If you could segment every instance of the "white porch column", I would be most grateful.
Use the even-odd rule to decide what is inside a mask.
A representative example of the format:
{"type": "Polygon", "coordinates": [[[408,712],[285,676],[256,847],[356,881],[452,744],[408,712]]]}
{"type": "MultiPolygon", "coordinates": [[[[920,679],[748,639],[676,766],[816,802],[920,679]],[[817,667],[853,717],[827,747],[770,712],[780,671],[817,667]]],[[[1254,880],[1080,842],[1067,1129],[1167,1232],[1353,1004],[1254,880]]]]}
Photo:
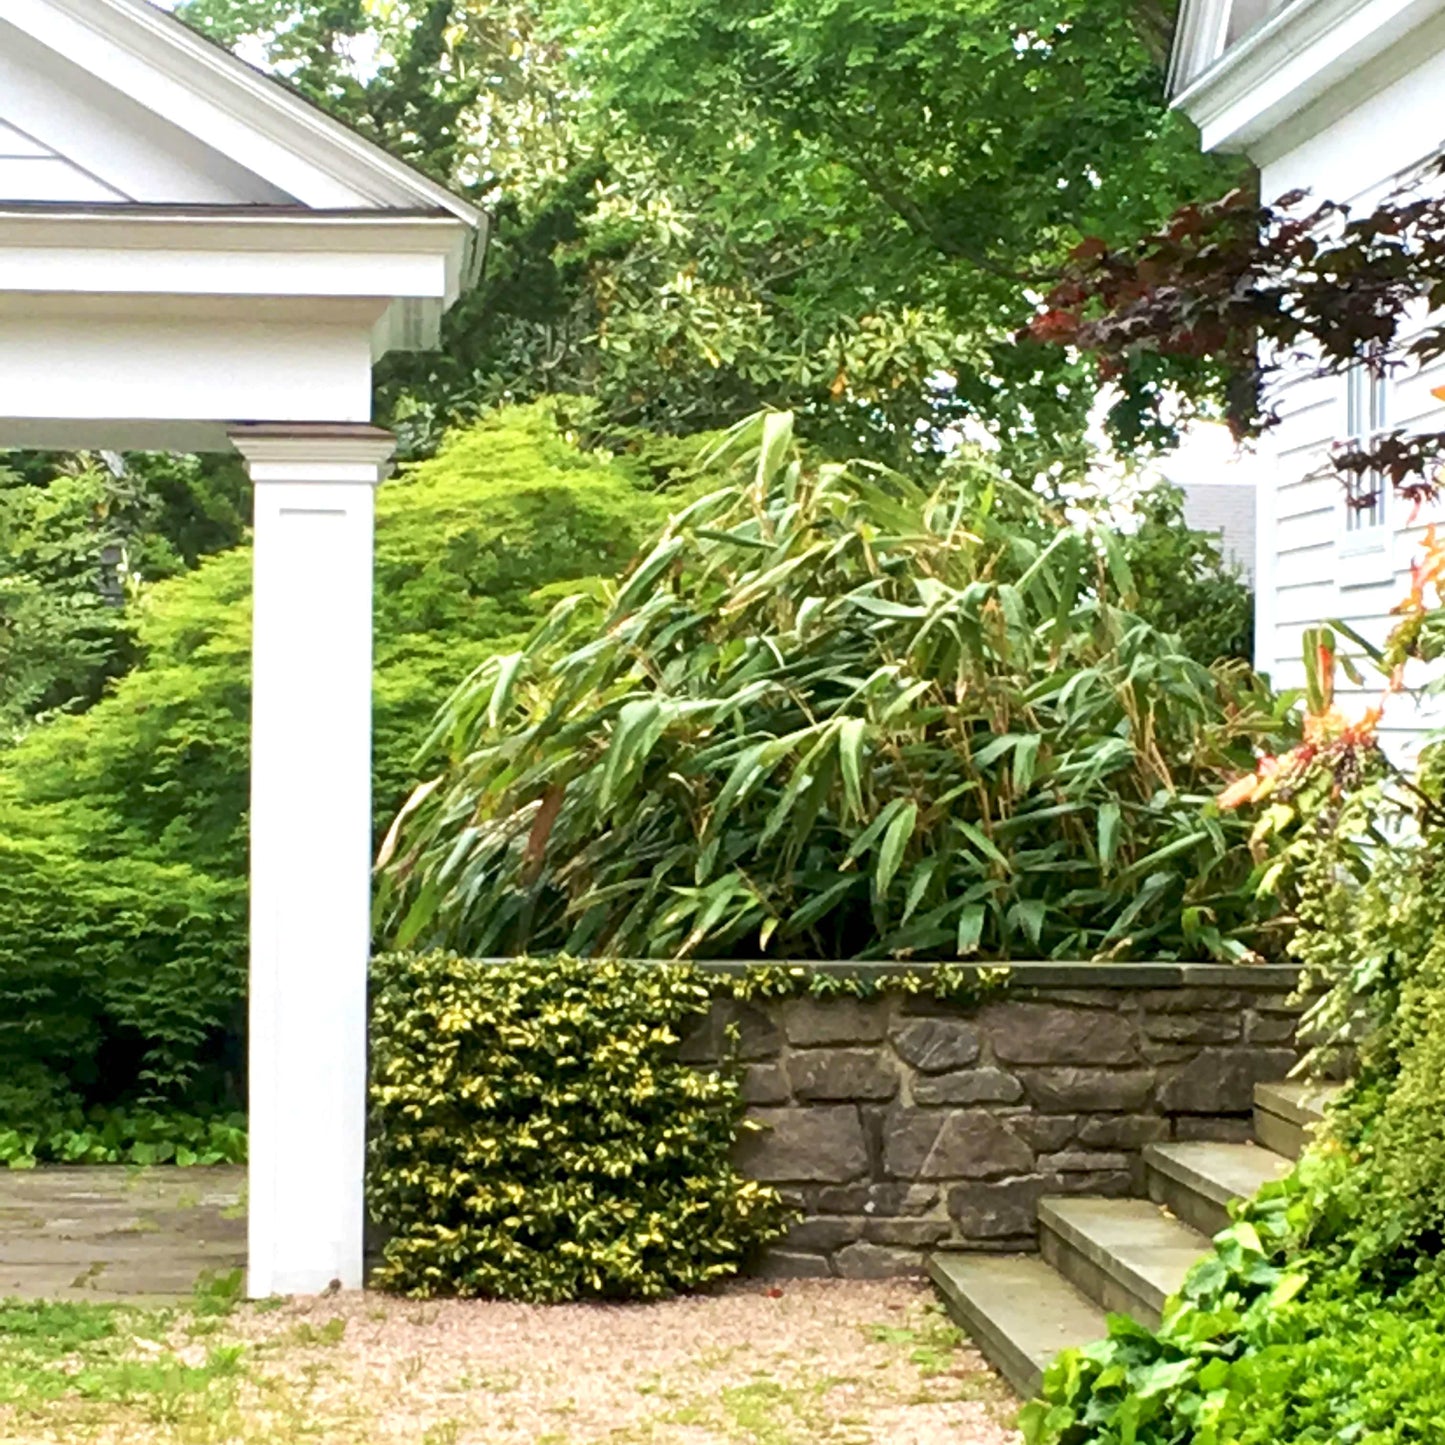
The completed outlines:
{"type": "Polygon", "coordinates": [[[249,1021],[249,1296],[319,1292],[335,1280],[347,1289],[361,1286],[369,929],[373,511],[375,486],[385,477],[395,438],[364,425],[252,424],[230,431],[254,482],[255,510],[249,1021]]]}

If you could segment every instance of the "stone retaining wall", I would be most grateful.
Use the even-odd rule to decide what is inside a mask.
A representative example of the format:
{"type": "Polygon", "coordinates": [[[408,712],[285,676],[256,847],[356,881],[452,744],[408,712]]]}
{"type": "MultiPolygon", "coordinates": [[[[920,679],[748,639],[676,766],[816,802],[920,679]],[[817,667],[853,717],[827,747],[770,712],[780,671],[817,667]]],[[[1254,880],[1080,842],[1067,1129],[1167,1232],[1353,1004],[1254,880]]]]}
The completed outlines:
{"type": "Polygon", "coordinates": [[[750,1176],[777,1184],[805,1215],[762,1265],[772,1275],[877,1276],[915,1270],[923,1249],[935,1247],[1015,1251],[1035,1248],[1035,1209],[1040,1196],[1060,1193],[1143,1194],[1140,1149],[1164,1139],[1248,1139],[1254,1084],[1283,1078],[1294,1061],[1293,969],[1193,965],[1032,965],[1014,965],[1006,989],[971,1007],[908,996],[804,998],[744,1004],[720,1001],[707,1025],[684,1043],[684,1055],[700,1063],[719,1058],[726,1026],[736,1024],[746,1065],[746,1095],[759,1130],[743,1141],[740,1162],[750,1176]]]}

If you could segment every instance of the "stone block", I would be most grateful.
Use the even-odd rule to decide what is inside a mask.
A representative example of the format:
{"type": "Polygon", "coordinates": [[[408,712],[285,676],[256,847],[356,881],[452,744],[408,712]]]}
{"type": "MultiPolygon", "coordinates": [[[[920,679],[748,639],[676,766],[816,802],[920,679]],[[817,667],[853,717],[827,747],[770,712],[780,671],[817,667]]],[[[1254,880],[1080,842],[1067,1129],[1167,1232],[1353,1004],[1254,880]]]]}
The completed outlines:
{"type": "Polygon", "coordinates": [[[810,1047],[852,1044],[876,1044],[884,1039],[887,1027],[887,1004],[885,1000],[868,1001],[846,996],[824,998],[804,997],[784,1001],[779,1010],[783,1031],[789,1043],[801,1047],[810,1047]]]}
{"type": "Polygon", "coordinates": [[[1142,1070],[1117,1071],[1087,1068],[1057,1068],[1026,1072],[1022,1077],[1028,1100],[1042,1111],[1064,1113],[1108,1112],[1137,1113],[1147,1105],[1154,1090],[1155,1076],[1152,1071],[1142,1070]]]}
{"type": "Polygon", "coordinates": [[[1086,1118],[1080,1122],[1077,1133],[1078,1142],[1089,1147],[1139,1149],[1148,1144],[1168,1140],[1171,1135],[1170,1123],[1166,1118],[1154,1115],[1102,1115],[1086,1118]]]}
{"type": "Polygon", "coordinates": [[[964,1236],[971,1239],[1001,1239],[1035,1234],[1037,1227],[1036,1210],[1048,1182],[1041,1178],[1031,1177],[991,1183],[970,1183],[956,1186],[949,1191],[948,1210],[964,1236]]]}
{"type": "Polygon", "coordinates": [[[975,1061],[980,1053],[980,1041],[977,1029],[960,1019],[932,1018],[918,1018],[904,1021],[894,1031],[890,1039],[899,1058],[924,1073],[935,1074],[961,1069],[975,1061]]]}
{"type": "Polygon", "coordinates": [[[1163,1043],[1145,1038],[1141,1045],[1141,1052],[1145,1061],[1153,1066],[1185,1062],[1195,1057],[1201,1045],[1182,1043],[1163,1043]]]}
{"type": "Polygon", "coordinates": [[[769,1249],[762,1257],[753,1273],[757,1277],[768,1279],[792,1279],[832,1277],[833,1271],[825,1255],[775,1249],[769,1249]]]}
{"type": "MultiPolygon", "coordinates": [[[[1140,1181],[1135,1168],[1127,1170],[1080,1171],[1071,1173],[1061,1173],[1050,1176],[1046,1194],[1076,1194],[1112,1197],[1129,1197],[1141,1194],[1140,1181]]],[[[1142,1162],[1137,1158],[1134,1164],[1138,1165],[1142,1162]]]]}
{"type": "Polygon", "coordinates": [[[1037,1236],[1037,1206],[1042,1197],[1060,1194],[1096,1194],[1111,1197],[1127,1197],[1134,1187],[1128,1170],[1058,1174],[1044,1173],[994,1182],[959,1184],[948,1191],[948,1210],[963,1235],[971,1240],[984,1241],[1037,1236]]]}
{"type": "Polygon", "coordinates": [[[814,1208],[825,1213],[856,1214],[884,1217],[919,1216],[926,1213],[938,1203],[940,1191],[937,1186],[897,1183],[876,1183],[829,1187],[818,1190],[814,1197],[814,1208]]]}
{"type": "Polygon", "coordinates": [[[1008,1118],[977,1110],[946,1112],[900,1108],[888,1115],[883,1135],[885,1172],[897,1179],[983,1178],[1028,1172],[1033,1168],[1034,1150],[1012,1130],[1008,1118]]]}
{"type": "Polygon", "coordinates": [[[855,1279],[870,1279],[920,1275],[923,1271],[922,1259],[916,1250],[861,1241],[844,1247],[833,1258],[833,1266],[839,1277],[855,1279]]]}
{"type": "Polygon", "coordinates": [[[1296,1060],[1293,1051],[1269,1048],[1208,1048],[1200,1050],[1193,1060],[1161,1071],[1156,1095],[1159,1108],[1167,1113],[1218,1114],[1243,1114],[1252,1110],[1254,1085],[1284,1078],[1296,1060]]]}
{"type": "Polygon", "coordinates": [[[864,1241],[877,1244],[901,1246],[920,1249],[937,1245],[953,1232],[949,1220],[877,1218],[866,1221],[863,1226],[864,1241]]]}
{"type": "Polygon", "coordinates": [[[1120,995],[1108,989],[1096,988],[1039,987],[1023,989],[1014,988],[1010,991],[1022,1000],[1060,1006],[1115,1010],[1119,1007],[1120,995]]]}
{"type": "Polygon", "coordinates": [[[1246,1005],[1246,996],[1239,991],[1193,987],[1144,990],[1136,997],[1145,1014],[1176,1013],[1190,1014],[1206,1012],[1239,1013],[1246,1005]]]}
{"type": "Polygon", "coordinates": [[[1041,1155],[1038,1160],[1038,1168],[1051,1173],[1068,1174],[1126,1171],[1132,1166],[1130,1156],[1125,1153],[1075,1149],[1041,1155]]]}
{"type": "Polygon", "coordinates": [[[1236,1143],[1254,1142],[1254,1124],[1251,1116],[1178,1115],[1174,1122],[1174,1136],[1181,1141],[1202,1141],[1236,1143]]]}
{"type": "Polygon", "coordinates": [[[736,1052],[735,1056],[747,1061],[773,1059],[780,1053],[783,1041],[780,1031],[765,1011],[747,1002],[729,999],[714,1000],[709,1012],[679,1043],[678,1058],[689,1063],[713,1063],[736,1052]],[[736,1041],[730,1038],[730,1030],[736,1030],[736,1041]]]}
{"type": "Polygon", "coordinates": [[[788,1102],[791,1096],[788,1078],[782,1066],[773,1063],[747,1065],[744,1073],[741,1086],[742,1098],[747,1104],[780,1104],[788,1102]]]}
{"type": "Polygon", "coordinates": [[[1248,1001],[1251,1008],[1257,1012],[1291,1015],[1298,1016],[1303,1010],[1304,1004],[1292,993],[1280,992],[1276,993],[1260,992],[1251,995],[1248,1001]]]}
{"type": "Polygon", "coordinates": [[[1245,1038],[1249,1043],[1284,1044],[1294,1041],[1299,1022],[1298,1015],[1258,1013],[1251,1012],[1245,1016],[1245,1038]]]}
{"type": "Polygon", "coordinates": [[[919,1105],[956,1105],[982,1103],[1014,1103],[1023,1098],[1023,1086],[1015,1076],[993,1067],[969,1069],[956,1073],[917,1077],[913,1082],[911,1091],[913,1102],[919,1105]]]}
{"type": "Polygon", "coordinates": [[[800,1102],[823,1101],[859,1101],[886,1102],[898,1093],[900,1081],[896,1066],[878,1049],[854,1049],[818,1049],[795,1052],[788,1058],[786,1067],[793,1095],[800,1102]]]}
{"type": "Polygon", "coordinates": [[[827,1254],[862,1237],[862,1220],[837,1216],[805,1218],[793,1224],[781,1245],[784,1250],[827,1254]]]}
{"type": "Polygon", "coordinates": [[[1236,1013],[1199,1012],[1195,1013],[1166,1013],[1146,1014],[1144,1021],[1144,1030],[1149,1039],[1165,1042],[1208,1044],[1235,1042],[1242,1035],[1242,1018],[1236,1013]]]}
{"type": "Polygon", "coordinates": [[[1139,1062],[1139,1043],[1134,1020],[1122,1010],[1068,1008],[1039,1003],[1007,1003],[986,1007],[980,1018],[997,1060],[1009,1064],[1062,1065],[1125,1065],[1139,1062]]]}
{"type": "Polygon", "coordinates": [[[1023,1114],[1011,1117],[1010,1127],[1036,1151],[1051,1151],[1060,1149],[1075,1138],[1080,1120],[1076,1116],[1065,1115],[1023,1114]]]}
{"type": "Polygon", "coordinates": [[[803,1107],[753,1108],[747,1117],[763,1127],[745,1134],[738,1144],[738,1163],[743,1172],[764,1182],[779,1182],[845,1184],[864,1177],[868,1170],[868,1155],[857,1109],[846,1105],[803,1107]]]}

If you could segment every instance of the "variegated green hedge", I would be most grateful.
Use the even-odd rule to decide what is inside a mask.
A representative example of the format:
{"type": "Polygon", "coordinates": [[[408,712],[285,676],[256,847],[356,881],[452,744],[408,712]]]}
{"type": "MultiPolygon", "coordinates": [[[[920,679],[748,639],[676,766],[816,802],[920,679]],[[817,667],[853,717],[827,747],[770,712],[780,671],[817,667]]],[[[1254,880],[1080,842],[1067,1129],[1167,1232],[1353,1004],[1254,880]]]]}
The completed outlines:
{"type": "Polygon", "coordinates": [[[674,1045],[709,1010],[714,987],[691,967],[520,960],[498,965],[436,953],[386,956],[373,963],[370,1212],[390,1236],[375,1284],[414,1296],[457,1295],[553,1302],[582,1298],[645,1299],[705,1285],[738,1272],[748,1255],[781,1233],[786,1210],[776,1192],[741,1176],[730,1157],[743,1118],[739,1082],[729,1071],[703,1072],[678,1061],[674,1045]]]}

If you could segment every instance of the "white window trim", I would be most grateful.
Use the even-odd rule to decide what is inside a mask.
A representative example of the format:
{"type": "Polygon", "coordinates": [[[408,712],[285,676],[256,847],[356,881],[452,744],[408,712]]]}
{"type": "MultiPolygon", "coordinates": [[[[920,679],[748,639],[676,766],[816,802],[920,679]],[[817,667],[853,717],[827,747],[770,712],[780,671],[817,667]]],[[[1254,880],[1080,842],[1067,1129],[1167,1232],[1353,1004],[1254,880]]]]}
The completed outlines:
{"type": "MultiPolygon", "coordinates": [[[[1394,546],[1397,500],[1388,479],[1381,479],[1379,521],[1370,526],[1351,526],[1353,509],[1342,476],[1339,485],[1335,546],[1338,585],[1342,588],[1375,586],[1394,581],[1394,546]]],[[[1351,391],[1361,370],[1369,363],[1357,363],[1341,376],[1338,424],[1336,430],[1337,446],[1361,449],[1391,430],[1392,379],[1387,374],[1377,379],[1383,390],[1382,416],[1357,418],[1352,414],[1351,391]]]]}

